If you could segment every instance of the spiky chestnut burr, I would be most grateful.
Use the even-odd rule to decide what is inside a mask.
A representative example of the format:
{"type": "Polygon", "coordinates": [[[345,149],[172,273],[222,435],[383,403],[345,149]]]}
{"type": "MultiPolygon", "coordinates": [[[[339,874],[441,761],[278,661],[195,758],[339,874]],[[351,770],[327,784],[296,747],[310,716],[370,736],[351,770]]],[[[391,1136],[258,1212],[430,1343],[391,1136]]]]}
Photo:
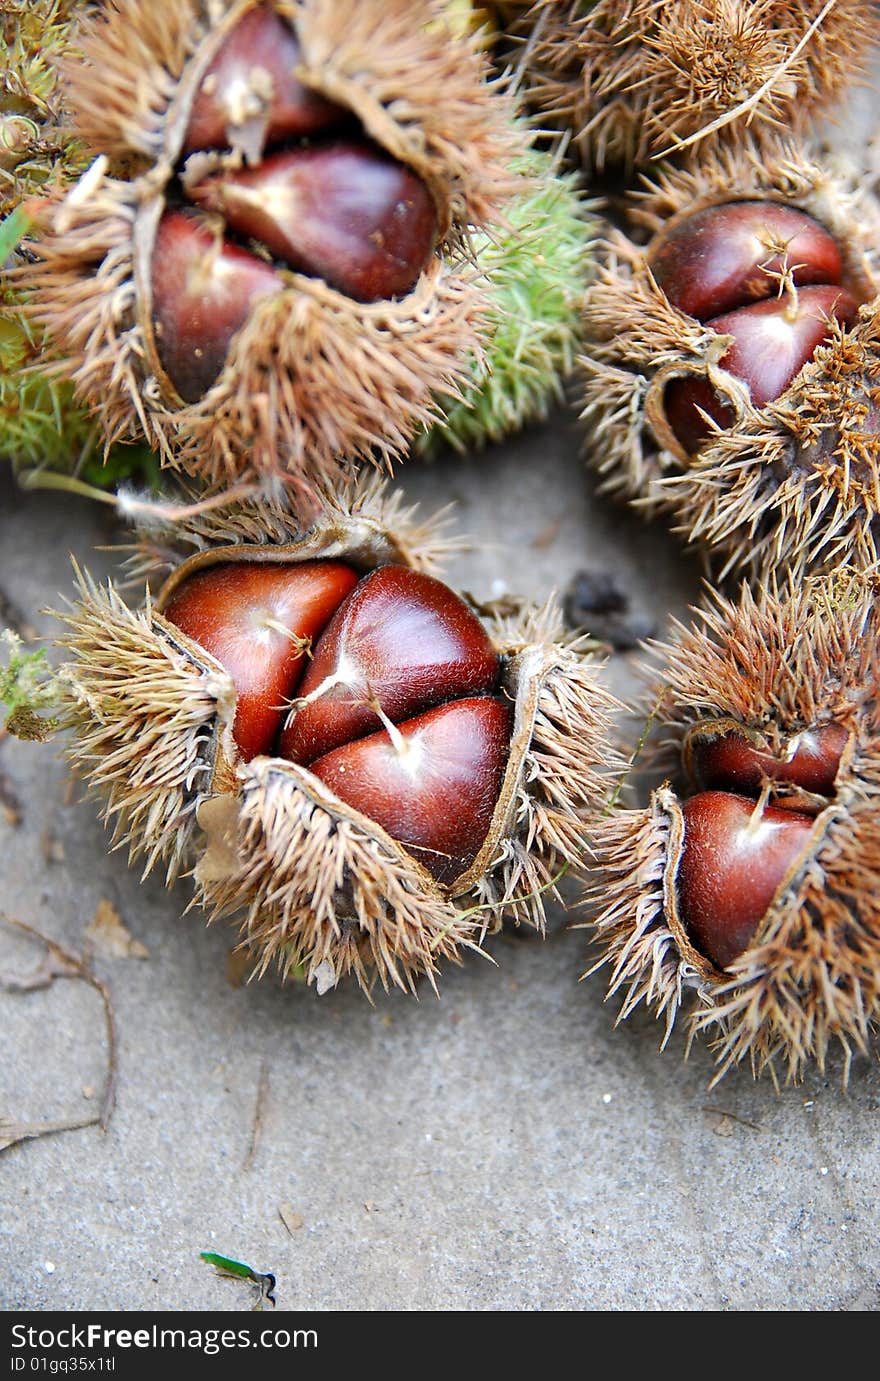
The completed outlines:
{"type": "Polygon", "coordinates": [[[688,1016],[690,1036],[707,1035],[716,1053],[719,1077],[745,1059],[755,1071],[798,1081],[813,1061],[823,1068],[830,1045],[838,1044],[845,1054],[845,1078],[854,1050],[865,1051],[880,1018],[880,776],[878,698],[880,655],[876,578],[838,573],[752,594],[745,585],[737,603],[716,595],[695,628],[677,627],[674,643],[656,649],[662,663],[651,734],[667,753],[673,776],[653,793],[647,809],[623,809],[598,824],[593,835],[598,880],[591,890],[599,911],[591,926],[603,953],[596,967],[610,967],[609,993],[622,994],[621,1019],[643,1002],[667,1022],[664,1045],[690,993],[695,1000],[688,1016]]]}
{"type": "Polygon", "coordinates": [[[485,619],[431,576],[443,543],[374,485],[362,486],[350,505],[328,495],[314,529],[302,535],[288,511],[262,502],[176,524],[170,549],[154,534],[145,539],[141,572],[159,555],[173,567],[157,598],[132,612],[112,587],[99,589],[83,576],[80,602],[65,616],[70,758],[104,800],[115,838],[148,868],[164,860],[170,878],[194,864],[197,897],[211,916],[237,913],[262,970],[276,961],[285,973],[300,963],[321,987],[352,972],[366,989],[376,980],[409,988],[509,917],[542,927],[545,897],[563,871],[585,861],[585,813],[602,802],[613,754],[605,742],[613,703],[599,683],[589,644],[560,640],[556,614],[550,608],[485,619]],[[301,577],[307,581],[314,624],[287,627],[301,577]],[[313,656],[304,675],[302,654],[311,630],[313,656]],[[427,606],[412,590],[433,590],[427,606]],[[339,597],[342,602],[326,624],[327,609],[339,597]],[[184,561],[181,541],[197,548],[184,561]],[[248,602],[257,589],[262,614],[248,602]]]}
{"type": "Polygon", "coordinates": [[[526,71],[533,100],[543,112],[573,132],[575,145],[585,165],[600,170],[617,165],[631,169],[698,143],[706,152],[714,141],[737,142],[744,134],[760,139],[781,129],[799,135],[869,68],[872,41],[880,39],[876,14],[869,0],[697,0],[602,0],[585,6],[578,0],[537,0],[527,18],[537,37],[529,50],[526,71]]]}
{"type": "Polygon", "coordinates": [[[95,162],[54,212],[34,250],[40,261],[27,276],[36,319],[50,330],[66,360],[64,367],[96,413],[107,440],[143,433],[165,462],[221,486],[234,476],[288,473],[309,484],[349,473],[364,459],[386,466],[436,414],[435,396],[455,394],[479,345],[483,297],[462,245],[472,228],[488,228],[517,184],[508,167],[516,148],[511,100],[486,78],[486,60],[473,36],[452,37],[436,0],[221,0],[163,0],[153,6],[122,0],[105,17],[85,26],[79,40],[86,59],[67,74],[75,129],[95,162]],[[196,340],[191,319],[198,311],[207,325],[204,339],[196,340]]]}
{"type": "MultiPolygon", "coordinates": [[[[561,399],[580,344],[583,296],[593,270],[593,246],[598,227],[576,175],[562,170],[558,155],[533,147],[516,159],[511,170],[524,180],[524,190],[508,203],[504,226],[492,235],[475,236],[475,249],[482,270],[487,301],[486,342],[483,354],[472,361],[471,376],[459,399],[443,406],[443,417],[420,439],[419,448],[433,454],[442,444],[467,453],[546,417],[552,405],[561,399]]],[[[526,122],[518,123],[523,147],[534,137],[526,122]]]]}
{"type": "Polygon", "coordinates": [[[531,7],[532,0],[482,0],[445,0],[444,6],[446,22],[454,32],[478,30],[485,45],[489,47],[503,38],[508,27],[518,35],[523,27],[523,19],[531,7]]]}
{"type": "Polygon", "coordinates": [[[606,489],[672,515],[676,529],[707,551],[721,576],[741,566],[759,575],[781,568],[817,570],[847,563],[868,569],[877,559],[878,463],[877,389],[880,378],[878,335],[878,206],[790,147],[781,145],[773,153],[750,146],[706,157],[651,184],[635,206],[633,239],[613,232],[602,267],[585,295],[585,354],[580,360],[588,458],[604,477],[606,489]]]}

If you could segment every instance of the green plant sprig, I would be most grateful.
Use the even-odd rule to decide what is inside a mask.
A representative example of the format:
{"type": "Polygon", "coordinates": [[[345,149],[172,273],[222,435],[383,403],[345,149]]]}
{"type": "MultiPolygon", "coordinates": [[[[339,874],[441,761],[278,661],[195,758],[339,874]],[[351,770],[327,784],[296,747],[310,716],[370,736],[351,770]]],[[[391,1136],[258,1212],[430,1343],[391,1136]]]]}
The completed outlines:
{"type": "Polygon", "coordinates": [[[7,659],[6,666],[0,666],[0,702],[8,706],[4,726],[7,733],[26,741],[43,742],[52,737],[60,726],[59,706],[62,696],[62,684],[50,665],[43,647],[26,652],[21,638],[10,628],[0,633],[0,643],[7,659]]]}

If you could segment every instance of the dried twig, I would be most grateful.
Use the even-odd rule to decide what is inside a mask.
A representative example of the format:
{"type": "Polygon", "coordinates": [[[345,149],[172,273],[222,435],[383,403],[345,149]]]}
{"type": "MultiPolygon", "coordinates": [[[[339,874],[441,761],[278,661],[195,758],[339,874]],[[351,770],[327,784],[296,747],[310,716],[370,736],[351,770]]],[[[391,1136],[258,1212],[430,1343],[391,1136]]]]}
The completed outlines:
{"type": "Polygon", "coordinates": [[[99,1112],[83,1118],[68,1118],[46,1123],[22,1124],[0,1120],[0,1152],[20,1141],[97,1124],[106,1132],[115,1103],[117,1068],[117,1038],[115,1017],[109,991],[105,983],[96,976],[81,957],[63,948],[59,943],[28,924],[0,910],[0,921],[43,944],[48,951],[42,963],[27,975],[0,974],[0,988],[8,992],[25,993],[47,988],[59,977],[83,980],[99,994],[104,1008],[108,1047],[107,1073],[99,1112]]]}

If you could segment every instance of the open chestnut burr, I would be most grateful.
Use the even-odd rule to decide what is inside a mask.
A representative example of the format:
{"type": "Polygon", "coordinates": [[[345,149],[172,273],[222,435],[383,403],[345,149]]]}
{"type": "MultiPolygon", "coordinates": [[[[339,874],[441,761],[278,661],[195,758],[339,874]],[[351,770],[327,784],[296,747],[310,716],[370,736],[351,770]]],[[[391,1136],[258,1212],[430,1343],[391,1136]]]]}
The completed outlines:
{"type": "Polygon", "coordinates": [[[327,494],[314,527],[304,534],[285,508],[257,502],[175,525],[177,549],[197,549],[174,565],[159,593],[137,612],[83,578],[81,602],[64,616],[70,663],[63,669],[73,762],[104,800],[116,834],[148,868],[163,859],[171,879],[187,866],[194,871],[197,898],[212,916],[237,912],[260,972],[275,961],[286,974],[299,965],[322,990],[351,971],[366,989],[375,981],[410,988],[509,918],[543,928],[544,904],[564,872],[585,862],[587,819],[610,791],[615,755],[606,743],[614,701],[601,687],[589,643],[560,639],[558,615],[551,606],[502,617],[468,604],[433,574],[445,541],[374,484],[360,486],[346,502],[327,494]]]}
{"type": "Polygon", "coordinates": [[[702,626],[677,630],[675,643],[657,648],[663,660],[653,735],[663,745],[671,777],[653,792],[648,808],[622,810],[598,823],[594,837],[598,881],[589,889],[598,913],[590,925],[603,954],[594,968],[610,968],[609,993],[622,993],[621,1019],[643,1002],[666,1020],[665,1044],[689,992],[696,999],[688,1015],[689,1034],[709,1037],[722,1074],[746,1058],[754,1070],[798,1081],[813,1060],[822,1068],[830,1045],[843,1047],[846,1077],[853,1051],[864,1051],[880,1017],[880,834],[877,691],[880,661],[876,579],[840,573],[788,583],[782,592],[743,590],[736,604],[718,596],[701,615],[702,626]]]}
{"type": "Polygon", "coordinates": [[[581,363],[588,458],[604,477],[605,485],[644,508],[668,512],[677,530],[704,550],[721,576],[740,568],[760,578],[783,571],[823,571],[846,565],[869,569],[878,560],[877,416],[874,396],[880,363],[876,346],[880,220],[874,199],[846,187],[789,145],[714,151],[648,188],[632,210],[635,237],[611,236],[602,272],[586,294],[584,355],[581,363]]]}
{"type": "Polygon", "coordinates": [[[485,302],[464,245],[471,230],[492,230],[503,205],[523,180],[510,170],[523,131],[514,124],[512,100],[490,81],[476,35],[450,32],[437,0],[223,0],[160,0],[152,6],[121,0],[83,23],[78,43],[85,57],[67,75],[75,134],[95,160],[67,197],[50,202],[23,281],[34,317],[48,330],[78,391],[98,415],[107,440],[144,435],[166,464],[218,486],[237,476],[289,475],[306,486],[348,476],[362,460],[384,465],[405,452],[414,435],[437,416],[438,399],[456,397],[480,355],[485,302]]]}

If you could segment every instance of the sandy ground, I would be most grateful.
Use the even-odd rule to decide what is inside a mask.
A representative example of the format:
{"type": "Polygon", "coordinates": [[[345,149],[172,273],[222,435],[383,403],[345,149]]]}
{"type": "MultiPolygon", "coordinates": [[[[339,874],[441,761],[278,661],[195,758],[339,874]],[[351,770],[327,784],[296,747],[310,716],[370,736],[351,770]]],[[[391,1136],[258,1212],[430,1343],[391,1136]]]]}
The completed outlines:
{"type": "MultiPolygon", "coordinates": [[[[14,1145],[0,1156],[0,1304],[7,1309],[249,1309],[253,1287],[217,1276],[198,1256],[210,1249],[276,1274],[278,1309],[375,1310],[877,1310],[880,1305],[880,1150],[876,1136],[880,1075],[877,1059],[856,1059],[848,1091],[841,1087],[841,1062],[782,1092],[739,1069],[711,1091],[712,1058],[697,1047],[686,1064],[680,1035],[660,1055],[660,1026],[643,1014],[618,1029],[600,977],[579,984],[588,956],[586,937],[557,912],[548,940],[506,935],[443,976],[440,997],[377,996],[373,1007],[349,985],[325,995],[271,981],[244,987],[231,955],[235,933],[183,913],[189,894],[185,882],[168,894],[157,877],[141,884],[121,854],[111,854],[93,805],[71,800],[58,751],[6,742],[0,764],[22,799],[21,825],[0,824],[0,907],[80,953],[99,904],[110,902],[147,957],[94,958],[112,997],[119,1035],[117,1105],[105,1134],[96,1125],[14,1145]]],[[[699,596],[699,573],[672,538],[593,495],[568,417],[560,417],[473,463],[409,464],[400,485],[426,512],[455,499],[457,528],[479,538],[450,568],[451,581],[484,597],[511,588],[542,599],[584,566],[610,571],[659,626],[699,596]]],[[[99,1102],[108,1053],[100,995],[82,982],[62,980],[39,992],[0,994],[4,1039],[0,1076],[0,1116],[20,1124],[90,1116],[99,1102]]],[[[40,610],[70,590],[70,551],[100,574],[112,570],[113,554],[92,550],[112,535],[102,511],[68,498],[19,494],[0,479],[0,579],[4,592],[44,632],[54,625],[40,610]]],[[[42,947],[0,926],[2,974],[32,970],[43,960],[42,947]]],[[[625,700],[635,693],[635,654],[616,654],[608,664],[608,683],[625,700]]]]}

